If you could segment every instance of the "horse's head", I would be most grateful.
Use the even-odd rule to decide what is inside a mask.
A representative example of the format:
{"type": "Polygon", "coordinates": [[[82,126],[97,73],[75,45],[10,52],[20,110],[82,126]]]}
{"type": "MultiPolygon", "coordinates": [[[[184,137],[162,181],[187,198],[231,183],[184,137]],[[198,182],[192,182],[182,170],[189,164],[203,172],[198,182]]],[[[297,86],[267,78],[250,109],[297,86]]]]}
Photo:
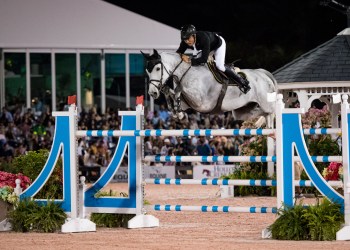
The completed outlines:
{"type": "Polygon", "coordinates": [[[159,55],[158,51],[154,49],[154,53],[151,55],[147,55],[145,54],[141,51],[147,62],[146,63],[146,71],[149,77],[149,87],[148,91],[149,95],[156,99],[160,96],[160,93],[165,83],[169,76],[169,72],[168,71],[164,66],[162,62],[161,56],[159,55]]]}

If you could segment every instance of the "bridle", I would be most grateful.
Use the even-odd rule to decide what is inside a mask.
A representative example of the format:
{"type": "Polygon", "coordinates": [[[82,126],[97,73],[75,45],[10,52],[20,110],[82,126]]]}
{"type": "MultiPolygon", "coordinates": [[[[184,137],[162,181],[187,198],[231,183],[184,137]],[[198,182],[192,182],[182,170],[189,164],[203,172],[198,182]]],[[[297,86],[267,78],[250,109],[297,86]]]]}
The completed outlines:
{"type": "Polygon", "coordinates": [[[161,77],[158,81],[158,79],[151,79],[149,80],[149,84],[152,84],[159,92],[163,92],[162,91],[166,85],[167,81],[171,78],[177,79],[177,83],[181,83],[181,81],[191,67],[191,65],[182,76],[180,80],[178,80],[179,78],[175,75],[174,74],[176,70],[181,64],[183,61],[181,60],[176,66],[173,71],[168,70],[160,59],[154,59],[156,60],[152,60],[152,62],[154,65],[161,64],[161,77]],[[168,78],[165,79],[164,84],[163,81],[163,77],[164,69],[167,74],[168,74],[168,78]],[[156,84],[157,83],[159,84],[156,84]]]}

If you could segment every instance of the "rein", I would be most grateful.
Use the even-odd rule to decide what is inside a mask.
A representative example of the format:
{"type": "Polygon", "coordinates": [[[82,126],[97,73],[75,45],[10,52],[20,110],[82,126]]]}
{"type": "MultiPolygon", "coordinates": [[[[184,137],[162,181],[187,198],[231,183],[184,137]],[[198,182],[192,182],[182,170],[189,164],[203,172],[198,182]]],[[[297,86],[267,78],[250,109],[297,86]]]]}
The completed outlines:
{"type": "Polygon", "coordinates": [[[164,82],[165,83],[172,77],[175,79],[178,79],[175,81],[179,84],[180,84],[183,78],[187,73],[192,66],[189,67],[181,77],[181,78],[179,81],[178,78],[174,73],[179,66],[180,66],[183,61],[181,59],[180,63],[177,64],[173,71],[168,70],[165,66],[161,60],[159,60],[159,62],[161,65],[161,77],[159,80],[155,79],[150,79],[149,83],[151,84],[160,91],[162,91],[166,85],[166,84],[163,84],[163,69],[164,67],[164,69],[168,75],[168,77],[164,82]],[[155,84],[154,82],[158,83],[160,84],[155,84]]]}

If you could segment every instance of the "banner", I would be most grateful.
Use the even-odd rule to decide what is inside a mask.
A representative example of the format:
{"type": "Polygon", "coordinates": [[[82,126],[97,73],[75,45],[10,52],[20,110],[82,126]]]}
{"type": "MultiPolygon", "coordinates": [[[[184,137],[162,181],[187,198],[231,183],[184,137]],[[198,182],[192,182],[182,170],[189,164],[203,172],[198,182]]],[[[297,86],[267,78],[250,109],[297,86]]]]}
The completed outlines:
{"type": "Polygon", "coordinates": [[[223,175],[228,175],[234,172],[235,169],[239,167],[239,164],[235,165],[194,165],[193,168],[193,179],[213,178],[219,178],[223,175]]]}

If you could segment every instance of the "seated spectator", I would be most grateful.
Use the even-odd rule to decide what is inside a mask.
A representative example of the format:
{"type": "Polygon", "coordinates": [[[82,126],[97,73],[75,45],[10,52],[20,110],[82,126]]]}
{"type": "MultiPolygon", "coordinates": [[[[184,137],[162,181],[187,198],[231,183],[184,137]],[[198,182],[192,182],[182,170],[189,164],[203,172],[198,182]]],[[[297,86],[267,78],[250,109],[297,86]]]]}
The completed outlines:
{"type": "Polygon", "coordinates": [[[164,104],[162,104],[160,105],[159,116],[161,120],[162,120],[165,125],[168,120],[169,118],[169,111],[165,109],[165,108],[164,104]]]}
{"type": "MultiPolygon", "coordinates": [[[[196,151],[199,156],[210,156],[212,155],[212,151],[210,145],[209,145],[205,136],[200,136],[198,143],[196,147],[196,151]]],[[[203,165],[209,165],[209,162],[202,162],[203,165]]]]}
{"type": "Polygon", "coordinates": [[[4,155],[2,155],[5,159],[6,162],[11,162],[14,156],[14,148],[12,147],[7,143],[5,143],[2,148],[3,148],[2,153],[4,155]]]}
{"type": "Polygon", "coordinates": [[[85,153],[83,158],[84,166],[90,167],[94,167],[98,166],[100,167],[102,166],[98,164],[96,158],[96,156],[93,150],[90,149],[92,148],[88,148],[85,153]]]}
{"type": "Polygon", "coordinates": [[[152,155],[152,148],[151,137],[148,136],[144,138],[144,154],[145,156],[150,155],[152,155]]]}
{"type": "Polygon", "coordinates": [[[164,144],[161,149],[160,153],[163,157],[164,156],[168,155],[169,151],[169,150],[171,147],[171,143],[169,139],[167,138],[165,139],[164,140],[164,144]]]}
{"type": "Polygon", "coordinates": [[[110,162],[110,157],[108,152],[108,148],[104,141],[105,140],[100,140],[97,145],[97,154],[96,156],[97,160],[97,164],[103,166],[108,166],[109,160],[110,162]]]}
{"type": "Polygon", "coordinates": [[[13,122],[14,121],[13,119],[13,115],[8,111],[6,107],[4,107],[3,106],[2,111],[0,118],[0,123],[3,123],[6,127],[9,122],[13,122]]]}
{"type": "Polygon", "coordinates": [[[78,155],[78,162],[80,166],[83,166],[84,164],[84,157],[86,149],[85,141],[81,138],[79,138],[78,141],[77,153],[78,155]]]}

